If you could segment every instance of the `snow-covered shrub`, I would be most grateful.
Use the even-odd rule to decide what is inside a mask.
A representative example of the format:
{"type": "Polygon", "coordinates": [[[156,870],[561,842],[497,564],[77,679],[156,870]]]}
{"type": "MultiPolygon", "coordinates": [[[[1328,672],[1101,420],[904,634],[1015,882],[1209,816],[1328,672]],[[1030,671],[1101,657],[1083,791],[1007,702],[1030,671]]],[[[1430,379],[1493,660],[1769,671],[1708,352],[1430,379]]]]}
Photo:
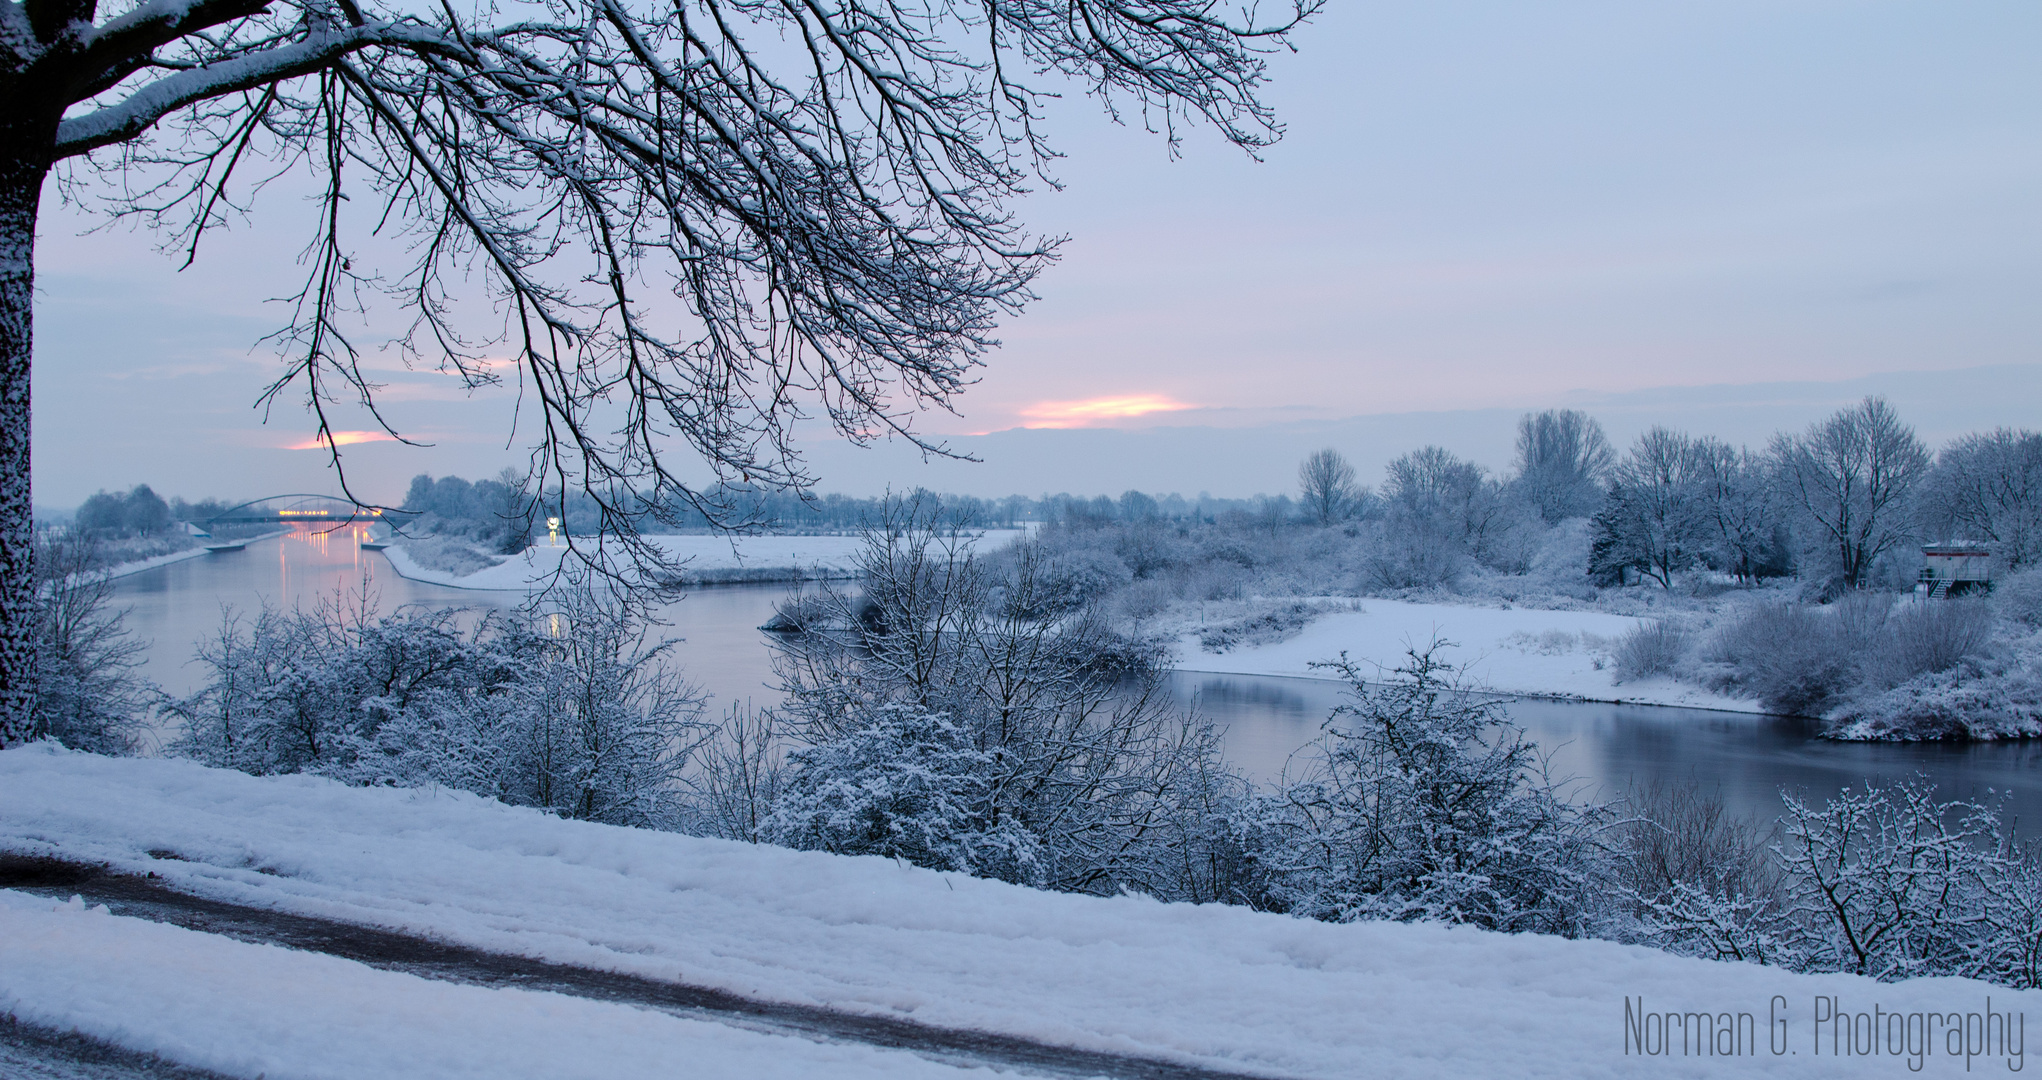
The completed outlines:
{"type": "Polygon", "coordinates": [[[1790,898],[1767,850],[1766,837],[1752,824],[1729,815],[1719,791],[1704,791],[1697,783],[1673,784],[1662,782],[1632,794],[1626,807],[1630,817],[1618,829],[1622,854],[1617,864],[1621,893],[1628,901],[1639,941],[1686,955],[1793,967],[1800,963],[1790,898]]]}
{"type": "Polygon", "coordinates": [[[1330,718],[1307,777],[1245,803],[1237,817],[1237,831],[1252,869],[1247,900],[1261,907],[1332,921],[1379,919],[1467,922],[1497,930],[1580,935],[1597,919],[1607,856],[1596,834],[1607,815],[1605,808],[1572,804],[1546,775],[1537,748],[1507,721],[1501,703],[1476,693],[1435,655],[1444,643],[1434,641],[1381,682],[1344,657],[1328,666],[1350,684],[1349,701],[1330,718]]]}
{"type": "Polygon", "coordinates": [[[1834,738],[1854,740],[1887,740],[1998,739],[2042,736],[2042,647],[2031,638],[2001,655],[1979,657],[1942,671],[1920,675],[1890,687],[1866,686],[1826,714],[1826,734],[1834,738]]]}
{"type": "Polygon", "coordinates": [[[1222,623],[1212,624],[1201,630],[1199,637],[1202,649],[1209,652],[1224,653],[1233,648],[1276,643],[1294,636],[1313,620],[1339,608],[1325,601],[1298,601],[1222,623]]]}
{"type": "Polygon", "coordinates": [[[1669,620],[1645,620],[1618,639],[1611,651],[1619,682],[1673,674],[1684,660],[1689,649],[1691,636],[1685,628],[1669,620]]]}
{"type": "Polygon", "coordinates": [[[1963,661],[1984,653],[1994,632],[1990,612],[1983,602],[1967,598],[1913,603],[1896,609],[1875,635],[1860,664],[1861,681],[1872,687],[1891,687],[1919,676],[1949,671],[1963,661]]]}
{"type": "Polygon", "coordinates": [[[1183,848],[1216,835],[1183,816],[1201,814],[1217,775],[1217,734],[1210,725],[1176,713],[1164,683],[1161,646],[1117,633],[1096,602],[1074,600],[1067,575],[1068,553],[1049,543],[1019,543],[986,560],[973,553],[969,538],[921,502],[894,502],[866,535],[857,597],[824,586],[818,593],[841,610],[815,630],[778,637],[776,666],[788,699],[779,712],[790,738],[809,747],[845,745],[891,705],[944,716],[992,769],[986,821],[1015,823],[1043,845],[1048,888],[1109,893],[1131,888],[1167,898],[1197,898],[1184,869],[1201,861],[1183,848]],[[874,606],[872,618],[858,617],[852,609],[861,602],[874,606]]]}
{"type": "Polygon", "coordinates": [[[468,540],[453,535],[420,535],[406,537],[401,543],[402,549],[411,560],[423,568],[456,576],[465,576],[496,565],[501,561],[499,557],[486,553],[468,540]]]}
{"type": "Polygon", "coordinates": [[[2010,575],[1996,582],[1990,595],[1990,606],[2000,618],[2034,628],[2042,628],[2042,568],[2034,568],[2010,575]]]}
{"type": "Polygon", "coordinates": [[[1527,575],[1533,586],[1575,599],[1592,599],[1597,591],[1587,573],[1591,540],[1590,521],[1582,518],[1570,518],[1546,530],[1540,537],[1537,550],[1531,555],[1527,575]]]}
{"type": "Polygon", "coordinates": [[[1138,621],[1152,618],[1168,609],[1178,596],[1174,583],[1164,580],[1150,579],[1135,582],[1116,596],[1114,604],[1122,616],[1138,621]]]}
{"type": "Polygon", "coordinates": [[[1712,658],[1727,675],[1729,688],[1750,694],[1774,712],[1792,715],[1818,715],[1841,699],[1857,683],[1859,662],[1883,628],[1888,598],[1852,593],[1826,611],[1788,602],[1757,604],[1719,631],[1710,647],[1712,658]]]}
{"type": "Polygon", "coordinates": [[[754,709],[747,705],[732,705],[720,724],[702,740],[686,778],[690,794],[683,809],[682,832],[756,843],[786,778],[784,748],[776,728],[776,715],[769,709],[754,709]]]}
{"type": "Polygon", "coordinates": [[[137,751],[144,720],[155,691],[137,672],[146,643],[134,639],[124,624],[125,611],[112,607],[114,585],[97,569],[105,564],[98,540],[83,530],[64,535],[42,532],[35,535],[37,684],[30,717],[30,739],[53,738],[73,749],[116,755],[137,751]]]}
{"type": "Polygon", "coordinates": [[[1437,532],[1393,519],[1384,523],[1380,541],[1371,552],[1367,564],[1370,583],[1376,588],[1386,590],[1428,589],[1448,585],[1460,576],[1468,561],[1467,555],[1453,539],[1437,532]]]}
{"type": "Polygon", "coordinates": [[[1926,782],[1907,782],[1846,790],[1818,807],[1787,793],[1777,855],[1800,904],[1810,966],[1890,979],[1924,975],[1965,975],[1977,973],[1983,881],[1999,872],[1990,842],[1998,838],[1997,821],[1985,806],[1966,802],[1938,802],[1926,782]]]}
{"type": "Polygon", "coordinates": [[[993,789],[1000,772],[995,755],[975,748],[970,733],[943,716],[906,704],[886,704],[873,711],[861,725],[830,741],[792,753],[789,775],[758,835],[763,842],[850,855],[882,855],[922,866],[1034,885],[1047,879],[1046,855],[1039,840],[1017,821],[1000,816],[993,789]]]}
{"type": "Polygon", "coordinates": [[[348,606],[337,598],[310,611],[265,609],[249,625],[228,614],[216,640],[200,646],[198,661],[211,675],[206,686],[169,706],[183,727],[173,749],[211,764],[259,774],[316,772],[360,783],[441,784],[574,817],[620,824],[665,824],[672,819],[678,774],[693,740],[699,697],[660,662],[667,645],[646,646],[642,626],[606,599],[583,593],[566,596],[558,611],[531,620],[497,611],[477,617],[454,609],[406,608],[384,618],[365,597],[348,606]]]}

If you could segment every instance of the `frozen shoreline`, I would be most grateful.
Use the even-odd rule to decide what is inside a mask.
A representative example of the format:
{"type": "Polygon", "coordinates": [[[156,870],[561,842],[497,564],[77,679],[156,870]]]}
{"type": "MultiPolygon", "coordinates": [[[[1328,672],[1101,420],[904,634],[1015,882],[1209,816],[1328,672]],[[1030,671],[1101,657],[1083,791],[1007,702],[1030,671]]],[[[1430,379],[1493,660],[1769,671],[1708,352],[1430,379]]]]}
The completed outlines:
{"type": "Polygon", "coordinates": [[[1374,599],[1332,601],[1359,604],[1359,611],[1338,611],[1319,616],[1288,638],[1273,643],[1233,645],[1223,652],[1208,651],[1200,643],[1200,628],[1185,628],[1176,633],[1173,657],[1178,671],[1331,680],[1338,677],[1311,664],[1335,659],[1343,652],[1366,671],[1378,667],[1386,674],[1404,661],[1406,648],[1421,647],[1436,636],[1450,643],[1438,655],[1455,666],[1465,666],[1468,679],[1484,688],[1515,696],[1662,706],[1751,714],[1766,712],[1757,701],[1729,696],[1664,677],[1617,683],[1608,647],[1647,620],[1632,616],[1580,611],[1484,607],[1374,599]]]}

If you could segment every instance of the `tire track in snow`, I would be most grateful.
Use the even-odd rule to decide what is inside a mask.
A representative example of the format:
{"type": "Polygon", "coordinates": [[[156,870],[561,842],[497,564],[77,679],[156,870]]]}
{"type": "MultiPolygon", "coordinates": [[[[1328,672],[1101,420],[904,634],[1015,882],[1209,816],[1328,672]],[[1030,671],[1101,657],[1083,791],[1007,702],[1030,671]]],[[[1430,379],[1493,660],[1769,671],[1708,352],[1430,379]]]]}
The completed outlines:
{"type": "Polygon", "coordinates": [[[1055,1076],[1110,1077],[1120,1080],[1269,1080],[1266,1074],[1232,1073],[1159,1060],[1057,1046],[989,1032],[943,1028],[804,1005],[754,1000],[731,992],[496,953],[358,925],[226,903],[174,891],[149,878],[111,872],[100,866],[0,852],[0,886],[62,899],[76,894],[92,904],[106,904],[114,914],[143,918],[236,939],[328,954],[375,967],[443,981],[547,991],[641,1007],[775,1033],[854,1042],[907,1051],[956,1064],[993,1066],[1055,1076]]]}

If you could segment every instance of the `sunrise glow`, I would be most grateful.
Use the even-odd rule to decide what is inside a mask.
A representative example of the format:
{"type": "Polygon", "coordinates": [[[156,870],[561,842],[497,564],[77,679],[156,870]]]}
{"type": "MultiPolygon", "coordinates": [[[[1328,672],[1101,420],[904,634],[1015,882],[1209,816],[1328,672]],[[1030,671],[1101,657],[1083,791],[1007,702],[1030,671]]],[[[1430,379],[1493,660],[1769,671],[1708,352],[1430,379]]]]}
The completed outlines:
{"type": "Polygon", "coordinates": [[[1020,415],[1027,419],[1029,427],[1054,428],[1078,427],[1154,413],[1193,409],[1199,406],[1177,401],[1164,395],[1130,395],[1079,400],[1041,402],[1023,409],[1020,415]]]}
{"type": "MultiPolygon", "coordinates": [[[[341,446],[382,441],[395,441],[395,437],[385,431],[340,431],[332,433],[332,445],[341,446]]],[[[329,446],[325,435],[316,437],[302,442],[288,445],[284,449],[297,450],[325,449],[329,446]]]]}

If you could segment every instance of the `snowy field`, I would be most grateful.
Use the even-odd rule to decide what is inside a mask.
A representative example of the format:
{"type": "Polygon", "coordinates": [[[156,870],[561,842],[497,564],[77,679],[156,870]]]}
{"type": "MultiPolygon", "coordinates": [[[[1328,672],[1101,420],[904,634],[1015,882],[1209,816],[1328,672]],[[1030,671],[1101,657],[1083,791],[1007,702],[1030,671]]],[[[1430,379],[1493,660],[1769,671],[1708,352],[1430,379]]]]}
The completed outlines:
{"type": "MultiPolygon", "coordinates": [[[[39,746],[0,752],[0,848],[156,873],[170,888],[230,902],[387,928],[487,949],[812,1005],[1277,1077],[1892,1076],[2000,1071],[2025,1059],[1950,1057],[1946,1031],[1912,1061],[1904,1029],[1892,1055],[1882,1027],[1873,1059],[1839,1055],[1815,1017],[1838,1002],[1868,1030],[1880,1017],[1981,1016],[2042,1010],[2042,996],[1954,978],[1894,984],[1679,958],[1637,947],[1424,925],[1315,923],[1235,908],[1056,894],[894,864],[573,822],[450,792],[352,788],[312,777],[256,778],[171,760],[101,758],[39,746]],[[1729,1013],[1735,1061],[1681,1053],[1680,1031],[1666,1016],[1729,1013]]],[[[270,947],[243,945],[13,893],[0,904],[0,1010],[238,1076],[636,1076],[795,1076],[929,1075],[948,1069],[900,1054],[812,1043],[541,993],[449,986],[270,947]]]]}
{"type": "Polygon", "coordinates": [[[1764,711],[1756,701],[1723,695],[1663,677],[1616,684],[1609,646],[1644,621],[1635,617],[1594,612],[1482,607],[1369,599],[1354,601],[1362,610],[1334,612],[1316,618],[1288,639],[1264,645],[1238,645],[1218,654],[1202,647],[1197,629],[1180,634],[1175,653],[1176,667],[1187,671],[1326,679],[1331,674],[1310,664],[1333,659],[1343,651],[1367,672],[1379,664],[1386,672],[1405,661],[1405,650],[1439,637],[1453,644],[1438,655],[1457,666],[1464,665],[1471,682],[1500,691],[1521,694],[1756,713],[1764,711]]]}
{"type": "MultiPolygon", "coordinates": [[[[673,559],[685,562],[685,573],[713,578],[721,574],[735,577],[742,573],[753,580],[794,580],[851,576],[856,570],[856,556],[865,544],[860,536],[746,536],[688,535],[646,537],[673,559]]],[[[387,547],[384,553],[401,576],[417,581],[464,589],[528,591],[548,584],[572,549],[562,546],[534,546],[491,567],[461,576],[420,566],[398,546],[387,547]]],[[[982,535],[981,546],[996,546],[1022,534],[1017,530],[993,530],[982,535]]]]}

